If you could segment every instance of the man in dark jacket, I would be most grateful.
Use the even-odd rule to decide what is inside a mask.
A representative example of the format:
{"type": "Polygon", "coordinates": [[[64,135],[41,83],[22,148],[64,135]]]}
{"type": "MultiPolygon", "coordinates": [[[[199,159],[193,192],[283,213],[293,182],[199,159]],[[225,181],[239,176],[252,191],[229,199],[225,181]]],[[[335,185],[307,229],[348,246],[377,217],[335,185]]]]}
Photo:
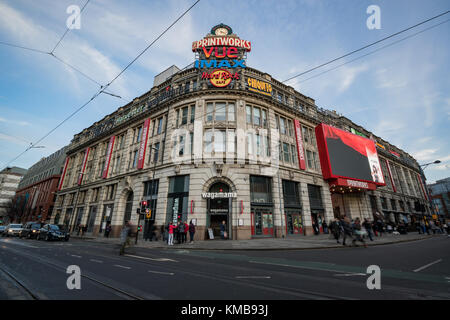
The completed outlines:
{"type": "Polygon", "coordinates": [[[178,226],[179,240],[180,238],[179,243],[184,243],[185,241],[185,226],[184,222],[179,222],[178,226]]]}
{"type": "Polygon", "coordinates": [[[194,225],[192,220],[191,219],[189,226],[190,239],[190,243],[193,243],[195,231],[195,225],[194,225]]]}

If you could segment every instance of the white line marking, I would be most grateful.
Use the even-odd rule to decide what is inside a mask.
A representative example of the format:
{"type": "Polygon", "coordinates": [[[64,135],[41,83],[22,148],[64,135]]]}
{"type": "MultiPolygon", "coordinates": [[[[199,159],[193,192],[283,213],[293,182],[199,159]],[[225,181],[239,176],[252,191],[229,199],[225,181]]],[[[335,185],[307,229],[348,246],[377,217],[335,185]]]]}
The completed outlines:
{"type": "MultiPolygon", "coordinates": [[[[287,267],[304,269],[315,270],[323,271],[343,273],[345,271],[329,269],[310,267],[302,266],[290,265],[286,264],[270,263],[263,262],[257,261],[249,261],[249,263],[265,264],[269,265],[282,266],[287,267]]],[[[347,273],[346,271],[345,273],[347,273]]]]}
{"type": "Polygon", "coordinates": [[[103,263],[103,261],[94,259],[90,259],[90,261],[99,263],[103,263]]]}
{"type": "Polygon", "coordinates": [[[429,267],[429,266],[433,265],[442,261],[442,259],[438,259],[440,260],[437,260],[421,267],[415,270],[412,271],[414,272],[418,272],[424,269],[429,267]]]}
{"type": "Polygon", "coordinates": [[[151,258],[139,256],[133,255],[125,254],[125,256],[137,258],[142,259],[155,261],[166,262],[164,261],[179,262],[177,261],[172,259],[166,258],[151,258]]]}
{"type": "Polygon", "coordinates": [[[333,276],[342,276],[346,277],[347,276],[366,276],[366,274],[362,273],[351,273],[349,274],[336,274],[333,276]]]}
{"type": "Polygon", "coordinates": [[[241,279],[269,279],[272,277],[268,276],[237,276],[234,278],[241,279]]]}
{"type": "Polygon", "coordinates": [[[73,257],[82,258],[82,256],[74,255],[70,255],[73,257]]]}
{"type": "Polygon", "coordinates": [[[0,241],[6,243],[15,244],[13,245],[18,245],[31,248],[39,248],[41,247],[34,246],[19,242],[13,241],[12,241],[9,239],[1,239],[0,241]]]}
{"type": "Polygon", "coordinates": [[[174,275],[174,273],[166,272],[162,272],[149,270],[148,272],[151,273],[161,274],[170,275],[174,275]]]}
{"type": "Polygon", "coordinates": [[[118,267],[126,269],[131,269],[131,267],[128,267],[119,265],[115,265],[113,266],[118,267]]]}

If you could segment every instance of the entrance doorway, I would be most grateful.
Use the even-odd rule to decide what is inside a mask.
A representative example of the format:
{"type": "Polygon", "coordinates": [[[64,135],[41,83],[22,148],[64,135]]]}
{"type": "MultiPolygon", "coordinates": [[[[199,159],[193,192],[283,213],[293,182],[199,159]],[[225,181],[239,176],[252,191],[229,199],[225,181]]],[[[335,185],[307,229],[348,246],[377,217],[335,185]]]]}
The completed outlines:
{"type": "MultiPolygon", "coordinates": [[[[220,230],[222,222],[225,221],[226,227],[225,231],[227,232],[229,239],[230,237],[230,218],[231,204],[232,198],[224,197],[216,197],[207,199],[208,217],[209,222],[207,228],[212,229],[213,233],[215,239],[221,237],[220,230]]],[[[219,182],[212,185],[208,191],[212,194],[226,194],[230,192],[227,184],[219,182]]]]}
{"type": "Polygon", "coordinates": [[[290,211],[286,212],[287,228],[287,234],[292,235],[304,235],[304,229],[302,217],[301,213],[297,212],[288,212],[290,211]]]}
{"type": "Polygon", "coordinates": [[[252,207],[251,211],[252,221],[253,219],[252,228],[252,235],[259,236],[273,236],[273,217],[272,213],[271,208],[262,208],[252,207]]]}

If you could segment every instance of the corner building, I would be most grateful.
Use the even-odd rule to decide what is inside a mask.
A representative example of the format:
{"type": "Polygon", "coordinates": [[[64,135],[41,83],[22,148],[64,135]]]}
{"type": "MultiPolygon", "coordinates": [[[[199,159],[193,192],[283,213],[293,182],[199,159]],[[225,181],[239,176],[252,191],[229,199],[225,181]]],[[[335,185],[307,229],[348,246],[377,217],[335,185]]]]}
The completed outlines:
{"type": "MultiPolygon", "coordinates": [[[[129,220],[134,226],[143,225],[140,235],[146,237],[154,225],[158,234],[161,227],[171,221],[194,221],[196,225],[195,240],[201,240],[219,237],[220,222],[225,221],[230,239],[249,239],[259,237],[305,236],[313,233],[313,222],[322,228],[322,222],[331,220],[336,214],[332,189],[329,182],[323,178],[315,129],[319,124],[337,120],[328,111],[318,108],[314,101],[273,78],[268,74],[246,66],[246,55],[251,51],[251,43],[238,38],[227,25],[217,25],[203,40],[192,43],[197,62],[181,71],[174,65],[156,77],[151,90],[76,135],[68,146],[66,163],[59,185],[59,190],[55,207],[57,213],[54,223],[65,224],[74,230],[80,225],[87,225],[87,235],[102,236],[108,223],[112,226],[111,237],[118,237],[124,221],[129,220]],[[144,200],[149,209],[145,215],[137,214],[144,200]]],[[[365,191],[361,191],[359,200],[367,202],[360,211],[351,215],[372,216],[369,199],[365,191]]]]}

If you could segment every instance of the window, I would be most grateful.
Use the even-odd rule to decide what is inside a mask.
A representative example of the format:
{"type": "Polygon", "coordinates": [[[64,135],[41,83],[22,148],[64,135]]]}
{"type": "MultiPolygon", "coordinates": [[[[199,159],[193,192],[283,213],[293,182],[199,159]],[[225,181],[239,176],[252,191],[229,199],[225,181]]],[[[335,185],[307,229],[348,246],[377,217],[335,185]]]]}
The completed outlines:
{"type": "Polygon", "coordinates": [[[306,152],[308,168],[312,170],[315,170],[313,154],[312,153],[310,150],[307,150],[306,152]]]}
{"type": "Polygon", "coordinates": [[[234,103],[229,103],[228,106],[228,121],[235,121],[235,107],[234,103]]]}
{"type": "Polygon", "coordinates": [[[289,136],[294,136],[294,133],[293,124],[291,120],[288,120],[288,126],[289,132],[289,136]]]}
{"type": "Polygon", "coordinates": [[[182,116],[181,125],[183,125],[187,124],[188,112],[189,111],[188,107],[184,107],[183,109],[182,107],[182,116]]]}
{"type": "Polygon", "coordinates": [[[207,103],[207,119],[208,123],[209,121],[213,121],[214,106],[213,103],[207,103]]]}
{"type": "Polygon", "coordinates": [[[178,108],[176,111],[176,127],[179,127],[179,117],[180,111],[178,108]]]}
{"type": "Polygon", "coordinates": [[[393,211],[396,211],[397,210],[396,201],[395,199],[391,199],[391,206],[393,211]]]}
{"type": "Polygon", "coordinates": [[[246,115],[247,123],[250,124],[252,123],[252,110],[251,106],[246,106],[246,115]]]}
{"type": "Polygon", "coordinates": [[[155,163],[158,162],[159,150],[160,144],[159,142],[155,144],[154,147],[155,148],[154,151],[154,158],[153,160],[155,163]]]}
{"type": "Polygon", "coordinates": [[[382,208],[383,210],[387,210],[388,209],[387,206],[387,199],[384,197],[380,197],[382,208]]]}
{"type": "Polygon", "coordinates": [[[140,142],[142,133],[142,126],[138,128],[137,131],[136,143],[140,142]]]}
{"type": "Polygon", "coordinates": [[[218,121],[226,121],[226,104],[224,103],[216,103],[215,116],[215,120],[218,121]]]}
{"type": "Polygon", "coordinates": [[[253,123],[256,125],[261,126],[261,125],[260,108],[255,107],[254,109],[253,107],[253,113],[254,119],[253,123]]]}
{"type": "Polygon", "coordinates": [[[115,173],[119,173],[120,171],[120,164],[121,156],[119,156],[121,155],[117,156],[115,163],[114,172],[115,173]]]}
{"type": "Polygon", "coordinates": [[[286,119],[282,117],[279,117],[279,123],[280,133],[286,135],[286,119]]]}
{"type": "Polygon", "coordinates": [[[284,162],[289,163],[290,161],[290,151],[289,144],[285,143],[283,143],[283,152],[284,162]]]}
{"type": "Polygon", "coordinates": [[[157,133],[158,135],[161,134],[162,130],[163,121],[163,117],[160,117],[158,120],[158,128],[157,133]]]}
{"type": "Polygon", "coordinates": [[[262,125],[263,127],[267,127],[267,119],[266,112],[263,108],[262,111],[262,125]]]}
{"type": "Polygon", "coordinates": [[[293,164],[297,164],[297,156],[296,147],[295,145],[291,145],[291,150],[292,162],[293,164]]]}
{"type": "Polygon", "coordinates": [[[303,138],[304,142],[307,143],[309,142],[308,131],[306,126],[302,126],[302,130],[303,138]]]}
{"type": "Polygon", "coordinates": [[[225,152],[225,131],[219,130],[215,130],[214,133],[214,152],[218,153],[223,152],[225,152]]]}
{"type": "Polygon", "coordinates": [[[195,119],[195,105],[194,105],[190,107],[190,123],[194,123],[195,119]]]}
{"type": "Polygon", "coordinates": [[[210,153],[212,152],[212,143],[213,131],[211,130],[206,130],[205,133],[205,152],[210,153]]]}

